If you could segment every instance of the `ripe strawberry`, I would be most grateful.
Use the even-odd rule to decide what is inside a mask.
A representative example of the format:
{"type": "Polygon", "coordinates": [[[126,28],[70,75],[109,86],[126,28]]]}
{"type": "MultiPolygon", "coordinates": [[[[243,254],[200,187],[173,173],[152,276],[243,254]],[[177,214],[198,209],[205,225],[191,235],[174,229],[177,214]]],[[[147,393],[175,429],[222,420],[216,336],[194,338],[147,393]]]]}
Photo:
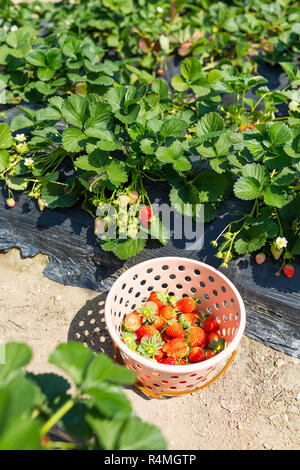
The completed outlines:
{"type": "Polygon", "coordinates": [[[188,354],[189,350],[187,343],[182,339],[178,338],[174,338],[169,341],[169,342],[165,343],[163,347],[163,351],[166,352],[167,356],[170,357],[177,359],[180,359],[184,357],[188,354]]]}
{"type": "Polygon", "coordinates": [[[206,360],[210,358],[215,356],[216,355],[216,351],[215,353],[212,349],[208,349],[204,352],[206,353],[206,358],[205,358],[206,360]]]}
{"type": "Polygon", "coordinates": [[[192,347],[191,350],[190,355],[189,353],[188,360],[191,362],[199,362],[203,361],[206,357],[206,355],[204,349],[200,347],[192,347]]]}
{"type": "Polygon", "coordinates": [[[149,335],[149,337],[153,336],[157,334],[157,332],[156,328],[152,325],[142,325],[144,326],[140,326],[140,327],[136,332],[137,338],[139,342],[143,336],[144,337],[145,335],[149,335]]]}
{"type": "Polygon", "coordinates": [[[131,313],[126,315],[124,323],[127,330],[128,329],[131,331],[135,332],[141,327],[142,323],[142,318],[139,314],[138,312],[133,312],[131,313]]]}
{"type": "Polygon", "coordinates": [[[195,325],[196,321],[197,321],[197,317],[195,313],[185,313],[183,314],[182,315],[182,319],[186,322],[190,323],[191,325],[195,325]]]}
{"type": "Polygon", "coordinates": [[[161,334],[161,338],[162,338],[164,342],[168,342],[173,339],[173,338],[166,333],[166,331],[163,331],[161,334]]]}
{"type": "Polygon", "coordinates": [[[161,331],[164,326],[166,322],[161,316],[158,316],[154,323],[155,328],[159,331],[161,331]]]}
{"type": "Polygon", "coordinates": [[[194,311],[196,307],[196,303],[194,299],[186,297],[187,298],[183,298],[176,302],[176,303],[175,307],[177,311],[184,313],[190,313],[194,311]]]}
{"type": "Polygon", "coordinates": [[[149,301],[151,301],[155,303],[160,307],[164,306],[167,302],[167,298],[165,294],[158,292],[152,292],[148,300],[149,301]]]}
{"type": "Polygon", "coordinates": [[[12,208],[13,207],[15,206],[16,202],[13,198],[8,198],[6,201],[7,206],[12,208]]]}
{"type": "Polygon", "coordinates": [[[193,346],[198,346],[205,347],[207,339],[206,338],[206,334],[204,330],[200,327],[194,326],[192,326],[189,333],[188,337],[187,342],[193,346]]]}
{"type": "Polygon", "coordinates": [[[168,305],[160,308],[159,313],[166,321],[171,320],[176,314],[176,312],[172,306],[168,305]]]}
{"type": "Polygon", "coordinates": [[[159,362],[161,362],[164,357],[165,359],[165,352],[161,349],[158,354],[153,357],[159,362]]]}
{"type": "Polygon", "coordinates": [[[143,225],[148,228],[150,225],[150,220],[152,216],[152,209],[149,207],[144,207],[140,210],[139,215],[139,217],[143,225]]]}
{"type": "Polygon", "coordinates": [[[170,365],[177,365],[176,360],[174,358],[168,357],[169,358],[165,358],[160,361],[160,363],[170,365]]]}
{"type": "Polygon", "coordinates": [[[207,344],[210,348],[211,347],[215,344],[212,342],[218,343],[219,339],[221,338],[220,334],[214,331],[214,332],[209,333],[207,336],[207,344]]]}
{"type": "Polygon", "coordinates": [[[255,260],[257,264],[261,264],[265,262],[266,258],[266,255],[263,253],[259,253],[255,256],[255,260]]]}
{"type": "Polygon", "coordinates": [[[164,71],[162,69],[158,69],[157,73],[159,77],[160,76],[164,75],[164,71]]]}
{"type": "Polygon", "coordinates": [[[182,325],[177,321],[172,321],[167,325],[166,332],[171,337],[184,339],[185,337],[185,331],[182,325]]]}
{"type": "Polygon", "coordinates": [[[217,320],[213,317],[208,317],[204,320],[203,327],[203,328],[206,333],[210,333],[219,329],[219,326],[217,320]]]}
{"type": "Polygon", "coordinates": [[[286,264],[283,268],[283,273],[284,273],[286,277],[290,278],[294,276],[295,272],[295,268],[290,264],[286,264]]]}

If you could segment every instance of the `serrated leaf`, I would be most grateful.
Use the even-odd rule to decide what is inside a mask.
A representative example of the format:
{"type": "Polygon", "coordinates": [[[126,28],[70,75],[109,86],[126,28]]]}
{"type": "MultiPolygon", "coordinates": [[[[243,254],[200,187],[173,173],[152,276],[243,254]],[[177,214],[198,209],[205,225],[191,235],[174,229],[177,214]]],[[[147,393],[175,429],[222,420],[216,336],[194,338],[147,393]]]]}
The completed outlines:
{"type": "Polygon", "coordinates": [[[276,147],[280,145],[285,144],[292,138],[292,134],[289,128],[286,124],[277,122],[277,123],[272,124],[268,129],[268,134],[272,147],[276,147]]]}
{"type": "Polygon", "coordinates": [[[112,160],[110,164],[106,167],[106,170],[108,177],[112,184],[118,187],[119,186],[127,181],[128,177],[125,167],[123,163],[116,160],[112,160]]]}
{"type": "Polygon", "coordinates": [[[163,123],[160,129],[160,134],[164,137],[181,135],[185,130],[187,126],[186,122],[182,120],[176,118],[172,118],[163,122],[163,123]]]}
{"type": "Polygon", "coordinates": [[[256,179],[259,183],[263,183],[265,179],[266,175],[266,172],[264,166],[259,164],[253,163],[251,164],[246,164],[242,169],[242,175],[245,177],[252,177],[256,179]]]}
{"type": "Polygon", "coordinates": [[[288,201],[286,196],[286,192],[281,188],[277,186],[273,185],[269,185],[265,190],[263,194],[265,204],[279,208],[280,208],[287,204],[288,201]]]}
{"type": "Polygon", "coordinates": [[[210,112],[202,117],[200,121],[197,123],[195,127],[197,136],[200,137],[204,135],[216,132],[221,131],[224,129],[224,122],[222,118],[218,114],[214,112],[210,112]]]}
{"type": "Polygon", "coordinates": [[[223,174],[219,174],[212,170],[208,170],[200,173],[196,177],[193,181],[193,183],[199,191],[200,202],[214,202],[218,200],[225,194],[228,189],[229,181],[227,175],[223,174]]]}
{"type": "Polygon", "coordinates": [[[81,129],[74,127],[69,127],[63,131],[62,140],[63,148],[67,151],[72,153],[82,151],[85,147],[87,142],[87,138],[85,134],[81,131],[81,129]]]}
{"type": "Polygon", "coordinates": [[[115,240],[101,240],[101,248],[105,251],[112,251],[119,259],[124,260],[130,258],[134,256],[145,248],[148,239],[141,237],[137,237],[139,238],[123,240],[119,239],[115,240]]]}
{"type": "Polygon", "coordinates": [[[88,104],[87,99],[79,95],[73,95],[64,100],[62,105],[61,110],[62,115],[67,122],[79,128],[82,128],[85,122],[86,115],[88,104]]]}
{"type": "Polygon", "coordinates": [[[10,157],[9,153],[5,150],[0,150],[0,173],[4,171],[7,167],[9,163],[9,157],[10,157]]]}
{"type": "Polygon", "coordinates": [[[262,192],[262,188],[260,182],[256,179],[252,177],[242,177],[238,179],[234,185],[234,194],[239,198],[245,200],[251,200],[255,199],[260,196],[262,192]]]}
{"type": "Polygon", "coordinates": [[[267,233],[262,226],[254,226],[252,227],[247,227],[242,230],[238,236],[234,244],[234,247],[237,253],[240,255],[252,252],[257,250],[264,246],[266,242],[267,238],[267,233]]]}
{"type": "Polygon", "coordinates": [[[4,123],[1,123],[0,126],[0,149],[6,149],[10,147],[12,145],[13,141],[12,135],[9,127],[8,124],[4,123]]]}
{"type": "Polygon", "coordinates": [[[19,177],[15,177],[9,176],[6,180],[7,186],[11,189],[17,191],[25,190],[26,189],[28,185],[28,180],[27,182],[26,178],[19,177]]]}

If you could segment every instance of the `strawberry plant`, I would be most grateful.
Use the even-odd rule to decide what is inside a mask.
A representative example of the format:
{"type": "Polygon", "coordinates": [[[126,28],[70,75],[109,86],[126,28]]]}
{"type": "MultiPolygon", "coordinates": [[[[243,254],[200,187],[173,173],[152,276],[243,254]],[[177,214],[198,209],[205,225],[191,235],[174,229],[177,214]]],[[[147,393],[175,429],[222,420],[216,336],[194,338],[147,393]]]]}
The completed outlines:
{"type": "Polygon", "coordinates": [[[135,378],[134,374],[126,368],[115,364],[108,356],[101,354],[95,355],[91,350],[76,342],[59,345],[49,357],[49,362],[64,371],[64,377],[56,374],[34,374],[24,370],[31,360],[32,352],[26,344],[10,342],[6,344],[6,364],[0,365],[0,450],[65,450],[69,449],[86,450],[144,450],[165,449],[166,443],[159,429],[152,425],[145,423],[133,414],[132,407],[121,386],[133,384],[135,378]],[[64,440],[57,438],[57,431],[63,431],[64,440]]]}

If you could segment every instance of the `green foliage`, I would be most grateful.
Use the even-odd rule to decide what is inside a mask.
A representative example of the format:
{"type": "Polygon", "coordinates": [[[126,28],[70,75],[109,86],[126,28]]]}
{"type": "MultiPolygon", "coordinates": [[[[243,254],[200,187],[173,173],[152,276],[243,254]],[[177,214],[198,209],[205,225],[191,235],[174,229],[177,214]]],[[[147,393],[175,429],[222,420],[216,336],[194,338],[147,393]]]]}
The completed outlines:
{"type": "Polygon", "coordinates": [[[131,385],[136,377],[130,370],[113,362],[109,357],[102,354],[97,355],[80,343],[74,342],[59,345],[49,357],[49,362],[63,371],[71,380],[70,382],[63,377],[53,374],[35,374],[26,372],[24,368],[31,361],[31,350],[25,343],[6,343],[6,364],[0,365],[0,450],[48,450],[52,449],[115,450],[146,450],[165,449],[166,443],[160,431],[155,426],[145,423],[133,414],[130,402],[121,388],[122,384],[131,385]],[[48,434],[55,425],[69,436],[64,442],[51,441],[48,434]],[[75,391],[70,392],[71,384],[75,385],[75,391]],[[79,438],[81,443],[75,443],[79,438]]]}

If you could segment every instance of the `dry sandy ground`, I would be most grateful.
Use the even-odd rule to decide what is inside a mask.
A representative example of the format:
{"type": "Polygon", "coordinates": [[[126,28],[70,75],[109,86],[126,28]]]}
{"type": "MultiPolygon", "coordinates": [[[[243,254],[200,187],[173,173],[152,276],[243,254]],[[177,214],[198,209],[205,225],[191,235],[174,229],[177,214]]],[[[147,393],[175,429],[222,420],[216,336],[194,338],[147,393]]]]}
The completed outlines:
{"type": "MultiPolygon", "coordinates": [[[[168,442],[169,449],[186,450],[211,449],[300,449],[300,361],[263,345],[244,336],[241,343],[239,353],[224,375],[213,384],[201,391],[179,397],[155,400],[146,398],[132,389],[126,390],[134,408],[139,416],[146,421],[159,424],[168,442]]],[[[34,358],[29,369],[36,372],[55,371],[54,367],[47,363],[47,357],[57,344],[71,340],[81,340],[98,351],[103,350],[110,353],[110,345],[105,328],[103,313],[103,305],[104,297],[90,290],[61,285],[44,278],[42,272],[48,260],[44,256],[40,255],[32,259],[21,259],[18,250],[13,250],[6,254],[0,254],[0,337],[6,341],[13,340],[28,342],[34,350],[34,358]]]]}

